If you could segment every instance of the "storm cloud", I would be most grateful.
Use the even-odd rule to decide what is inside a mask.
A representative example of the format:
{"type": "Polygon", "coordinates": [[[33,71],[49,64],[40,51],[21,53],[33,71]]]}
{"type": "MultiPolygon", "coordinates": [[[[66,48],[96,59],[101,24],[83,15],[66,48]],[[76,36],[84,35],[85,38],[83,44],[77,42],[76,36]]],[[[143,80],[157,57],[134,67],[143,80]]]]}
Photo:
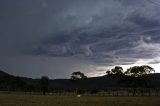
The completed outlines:
{"type": "Polygon", "coordinates": [[[116,65],[127,65],[134,64],[142,60],[146,64],[158,64],[160,61],[159,55],[160,49],[159,50],[160,44],[160,7],[158,4],[158,0],[153,1],[149,0],[136,0],[132,1],[124,0],[74,0],[24,0],[17,0],[13,1],[9,0],[2,0],[0,4],[0,29],[0,48],[2,52],[0,54],[1,62],[0,66],[9,72],[14,74],[34,77],[38,77],[44,74],[49,75],[53,73],[52,77],[68,77],[71,72],[78,70],[91,74],[102,73],[96,68],[100,67],[108,67],[116,65]],[[29,73],[34,72],[35,74],[29,73]]]}

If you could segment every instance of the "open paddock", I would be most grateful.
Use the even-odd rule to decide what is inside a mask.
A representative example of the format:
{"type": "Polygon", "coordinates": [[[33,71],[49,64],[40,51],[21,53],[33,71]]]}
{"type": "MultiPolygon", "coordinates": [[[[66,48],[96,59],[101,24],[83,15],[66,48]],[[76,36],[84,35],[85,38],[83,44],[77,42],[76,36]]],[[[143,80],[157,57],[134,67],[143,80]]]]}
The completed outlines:
{"type": "Polygon", "coordinates": [[[77,97],[76,95],[55,95],[46,95],[34,94],[29,95],[31,94],[13,93],[0,93],[0,106],[160,106],[160,97],[158,96],[147,96],[142,97],[142,96],[135,97],[129,96],[131,97],[122,97],[124,96],[114,97],[101,96],[95,95],[97,96],[91,95],[82,95],[81,97],[77,97]]]}

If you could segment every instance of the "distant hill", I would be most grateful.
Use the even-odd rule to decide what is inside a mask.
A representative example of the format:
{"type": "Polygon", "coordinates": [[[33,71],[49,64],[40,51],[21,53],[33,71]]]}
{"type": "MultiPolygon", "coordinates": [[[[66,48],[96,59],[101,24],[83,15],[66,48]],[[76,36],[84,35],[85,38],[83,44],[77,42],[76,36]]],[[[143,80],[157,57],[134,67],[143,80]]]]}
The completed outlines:
{"type": "Polygon", "coordinates": [[[11,76],[9,74],[1,70],[0,71],[0,78],[5,78],[3,77],[11,76]]]}
{"type": "MultiPolygon", "coordinates": [[[[92,77],[85,80],[83,84],[81,84],[82,89],[83,88],[90,89],[98,89],[113,88],[126,88],[128,87],[126,83],[122,83],[118,80],[120,79],[113,79],[106,75],[105,76],[97,77],[92,77]]],[[[57,86],[57,89],[60,88],[58,89],[63,88],[73,88],[75,87],[71,81],[70,79],[57,79],[55,80],[51,80],[52,85],[56,88],[57,86]]],[[[150,87],[155,88],[160,88],[160,73],[154,73],[156,74],[151,74],[150,76],[151,78],[150,83],[150,87]]],[[[129,87],[133,87],[135,86],[131,86],[129,87]]]]}
{"type": "MultiPolygon", "coordinates": [[[[40,81],[39,79],[35,79],[23,77],[19,77],[12,75],[9,74],[4,72],[5,71],[0,71],[0,90],[3,91],[9,90],[10,91],[39,91],[41,90],[40,85],[40,81]]],[[[90,90],[97,89],[116,88],[125,88],[129,87],[125,84],[127,83],[121,83],[120,84],[119,79],[113,79],[106,75],[107,76],[96,77],[92,77],[87,79],[82,83],[81,84],[80,88],[82,89],[86,89],[90,90]]],[[[75,89],[77,86],[69,79],[56,79],[54,80],[49,80],[49,90],[53,91],[54,90],[68,90],[75,89]]],[[[150,74],[151,79],[150,83],[150,87],[155,88],[160,88],[160,74],[158,73],[154,73],[156,74],[150,74]]],[[[134,87],[133,85],[132,87],[134,87]]]]}

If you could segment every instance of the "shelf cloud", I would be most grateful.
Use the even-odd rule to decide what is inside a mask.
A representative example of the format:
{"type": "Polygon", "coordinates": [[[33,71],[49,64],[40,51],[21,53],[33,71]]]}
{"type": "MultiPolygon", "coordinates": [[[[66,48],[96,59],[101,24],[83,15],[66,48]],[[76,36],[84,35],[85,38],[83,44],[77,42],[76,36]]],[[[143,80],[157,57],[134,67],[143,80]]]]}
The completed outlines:
{"type": "Polygon", "coordinates": [[[104,66],[108,67],[116,65],[129,65],[134,64],[138,61],[146,61],[146,64],[159,64],[160,60],[159,58],[160,46],[160,6],[158,5],[158,0],[153,1],[149,0],[136,0],[132,1],[124,0],[84,0],[86,1],[78,0],[33,0],[17,0],[13,1],[9,0],[2,0],[0,3],[0,24],[0,48],[2,52],[0,54],[0,66],[4,69],[9,70],[7,71],[19,75],[26,75],[32,77],[38,77],[44,74],[50,75],[50,73],[54,73],[53,77],[67,77],[72,72],[76,70],[81,70],[85,73],[93,73],[97,71],[96,68],[104,66]],[[36,75],[38,69],[40,73],[36,75]],[[30,72],[35,72],[35,74],[31,74],[30,72]],[[69,60],[70,64],[66,65],[69,60]],[[17,64],[21,63],[22,67],[17,64]],[[47,60],[45,63],[43,59],[47,60]],[[28,63],[32,61],[32,64],[28,63]],[[28,67],[28,70],[25,68],[28,67]]]}

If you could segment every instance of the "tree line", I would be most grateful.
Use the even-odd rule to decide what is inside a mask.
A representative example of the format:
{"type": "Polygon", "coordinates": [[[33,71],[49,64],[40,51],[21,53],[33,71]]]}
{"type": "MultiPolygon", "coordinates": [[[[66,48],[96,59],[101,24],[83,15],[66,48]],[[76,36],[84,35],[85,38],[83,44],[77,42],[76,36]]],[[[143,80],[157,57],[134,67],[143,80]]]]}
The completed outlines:
{"type": "MultiPolygon", "coordinates": [[[[115,90],[122,89],[122,87],[127,88],[135,88],[131,90],[134,96],[138,90],[145,88],[150,88],[150,81],[152,77],[150,77],[151,73],[155,72],[155,70],[151,67],[147,65],[143,65],[141,66],[135,66],[128,68],[125,72],[121,66],[116,66],[113,68],[107,71],[106,70],[106,75],[103,77],[108,77],[113,80],[116,81],[116,88],[107,88],[103,91],[110,91],[111,89],[115,90]],[[121,86],[122,85],[124,86],[121,86]]],[[[4,78],[0,80],[0,89],[3,90],[19,91],[32,92],[42,92],[43,96],[44,95],[49,92],[55,92],[56,90],[55,86],[51,86],[51,84],[53,80],[50,80],[47,76],[43,76],[39,79],[35,80],[33,80],[19,77],[9,76],[8,77],[4,77],[4,78]]],[[[95,93],[99,90],[102,90],[100,89],[92,88],[92,90],[88,89],[86,88],[88,87],[81,87],[91,78],[87,78],[87,76],[83,73],[79,71],[72,73],[69,80],[66,81],[69,81],[73,85],[71,88],[71,85],[64,85],[66,86],[70,86],[66,88],[70,89],[68,91],[74,92],[77,94],[81,93],[85,91],[93,93],[95,93]]],[[[57,89],[58,92],[60,89],[57,89]]],[[[109,83],[107,82],[106,82],[104,83],[109,83]]],[[[84,86],[89,86],[87,85],[86,85],[84,86]]],[[[64,89],[62,88],[61,88],[62,90],[64,89]]]]}
{"type": "MultiPolygon", "coordinates": [[[[131,85],[135,87],[141,86],[142,87],[146,87],[150,85],[148,85],[149,83],[150,77],[148,76],[152,73],[156,71],[151,67],[147,65],[143,65],[141,66],[135,66],[131,67],[126,71],[125,72],[121,66],[115,66],[113,69],[106,71],[106,75],[107,75],[113,79],[118,79],[119,82],[116,84],[121,83],[128,82],[127,86],[128,85],[129,86],[131,85]]],[[[80,72],[73,72],[71,75],[71,81],[73,81],[75,83],[80,83],[86,79],[87,79],[87,76],[83,75],[85,74],[83,73],[79,71],[80,72]]]]}
{"type": "MultiPolygon", "coordinates": [[[[116,79],[117,83],[117,85],[120,84],[124,84],[125,82],[126,87],[133,87],[136,89],[133,89],[133,96],[134,96],[137,90],[137,88],[149,88],[150,86],[150,81],[151,77],[149,75],[154,72],[156,71],[151,67],[147,65],[143,65],[141,66],[135,66],[131,67],[125,71],[123,69],[121,66],[115,66],[113,69],[106,71],[106,76],[108,76],[112,78],[112,79],[116,79]]],[[[71,75],[71,81],[76,84],[77,88],[76,86],[76,93],[77,91],[77,90],[82,83],[87,79],[87,75],[86,77],[83,73],[79,72],[73,72],[71,75]]],[[[142,89],[141,90],[142,92],[142,89]]]]}

